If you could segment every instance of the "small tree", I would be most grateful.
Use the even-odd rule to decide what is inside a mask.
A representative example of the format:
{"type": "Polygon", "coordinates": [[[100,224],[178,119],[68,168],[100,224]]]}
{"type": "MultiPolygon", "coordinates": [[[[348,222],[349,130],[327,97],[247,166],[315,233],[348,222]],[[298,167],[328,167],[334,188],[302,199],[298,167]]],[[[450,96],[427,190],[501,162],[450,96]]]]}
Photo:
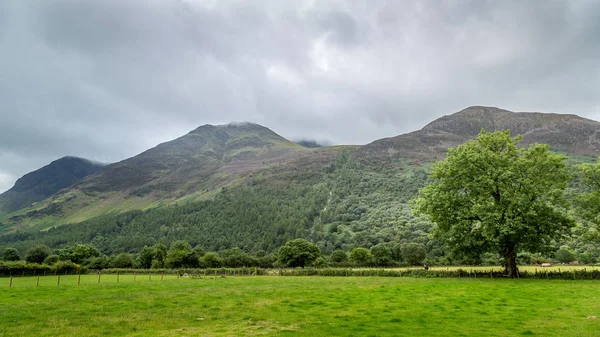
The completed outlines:
{"type": "Polygon", "coordinates": [[[564,156],[551,153],[546,145],[535,144],[526,149],[518,147],[520,137],[511,138],[509,130],[491,133],[481,132],[477,138],[455,148],[450,148],[446,159],[435,164],[431,173],[431,183],[420,190],[414,209],[416,215],[427,214],[435,224],[434,235],[452,248],[455,254],[480,258],[482,253],[490,251],[501,255],[504,260],[506,275],[516,278],[518,271],[516,260],[518,251],[546,252],[550,249],[552,241],[559,239],[571,229],[575,222],[567,216],[568,203],[563,195],[570,177],[564,156]]]}
{"type": "Polygon", "coordinates": [[[562,246],[556,253],[555,256],[556,260],[562,263],[568,263],[575,260],[575,255],[566,246],[562,246]]]}
{"type": "Polygon", "coordinates": [[[418,265],[422,264],[426,256],[426,250],[424,244],[414,243],[402,244],[401,249],[402,255],[404,259],[408,264],[413,265],[418,265]]]}
{"type": "Polygon", "coordinates": [[[189,243],[181,240],[182,241],[176,241],[172,243],[165,260],[166,266],[170,268],[193,267],[198,264],[198,260],[193,253],[192,249],[189,243]]]}
{"type": "Polygon", "coordinates": [[[134,265],[134,261],[133,257],[129,254],[125,253],[121,253],[116,256],[112,257],[109,262],[109,266],[112,268],[132,268],[134,265]]]}
{"type": "Polygon", "coordinates": [[[155,258],[155,249],[152,247],[144,246],[142,250],[140,252],[137,259],[137,263],[139,267],[147,269],[152,267],[152,262],[155,258]]]}
{"type": "Polygon", "coordinates": [[[164,267],[167,254],[168,250],[166,245],[162,243],[157,244],[153,246],[155,257],[154,255],[154,260],[156,260],[161,267],[164,267]]]}
{"type": "Polygon", "coordinates": [[[214,252],[208,252],[201,257],[199,262],[200,262],[201,267],[206,268],[217,268],[222,266],[222,261],[218,254],[214,252]]]}
{"type": "Polygon", "coordinates": [[[335,263],[342,263],[347,262],[348,258],[348,255],[342,250],[337,250],[333,251],[330,257],[330,262],[335,263]]]}
{"type": "Polygon", "coordinates": [[[77,244],[75,245],[66,247],[60,250],[58,255],[59,255],[61,260],[69,260],[77,264],[82,264],[86,260],[92,257],[96,257],[101,255],[99,251],[94,247],[90,245],[86,244],[77,244]]]}
{"type": "Polygon", "coordinates": [[[42,264],[46,257],[47,257],[52,254],[52,250],[47,246],[42,244],[34,246],[26,252],[25,256],[25,260],[30,263],[38,263],[42,264]]]}
{"type": "Polygon", "coordinates": [[[388,266],[393,264],[392,251],[387,243],[380,243],[370,248],[370,251],[373,257],[374,263],[378,266],[388,266]]]}
{"type": "Polygon", "coordinates": [[[21,257],[17,249],[13,248],[6,248],[3,254],[3,260],[6,261],[17,261],[21,260],[21,257]]]}
{"type": "Polygon", "coordinates": [[[358,248],[354,248],[351,252],[349,256],[349,260],[359,265],[366,265],[370,263],[373,258],[373,256],[370,251],[364,248],[360,247],[358,248]]]}
{"type": "Polygon", "coordinates": [[[317,245],[304,239],[296,239],[287,242],[285,245],[280,248],[278,252],[279,260],[285,265],[291,267],[304,267],[314,262],[320,256],[320,250],[317,245]]]}

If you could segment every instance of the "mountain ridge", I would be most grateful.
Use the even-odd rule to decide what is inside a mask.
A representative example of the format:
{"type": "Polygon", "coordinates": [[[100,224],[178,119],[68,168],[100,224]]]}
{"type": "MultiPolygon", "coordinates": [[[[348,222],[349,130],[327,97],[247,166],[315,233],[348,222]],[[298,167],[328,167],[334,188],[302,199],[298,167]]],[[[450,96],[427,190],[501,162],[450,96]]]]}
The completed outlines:
{"type": "Polygon", "coordinates": [[[0,220],[7,224],[6,229],[33,226],[39,229],[70,222],[76,222],[109,213],[118,213],[135,209],[146,209],[176,203],[209,199],[230,187],[275,186],[279,184],[316,185],[322,183],[327,175],[341,168],[350,160],[359,162],[365,172],[396,172],[400,174],[411,172],[414,165],[424,165],[443,158],[447,149],[476,137],[481,130],[492,131],[509,128],[514,134],[523,134],[522,144],[548,143],[552,150],[579,156],[598,156],[600,149],[598,137],[600,123],[574,115],[514,112],[492,107],[472,106],[452,114],[441,117],[412,132],[378,140],[362,146],[330,146],[310,149],[292,142],[263,126],[251,123],[232,123],[224,125],[203,125],[176,139],[158,145],[135,156],[107,166],[97,173],[87,176],[69,188],[56,193],[33,208],[23,209],[0,220]]]}

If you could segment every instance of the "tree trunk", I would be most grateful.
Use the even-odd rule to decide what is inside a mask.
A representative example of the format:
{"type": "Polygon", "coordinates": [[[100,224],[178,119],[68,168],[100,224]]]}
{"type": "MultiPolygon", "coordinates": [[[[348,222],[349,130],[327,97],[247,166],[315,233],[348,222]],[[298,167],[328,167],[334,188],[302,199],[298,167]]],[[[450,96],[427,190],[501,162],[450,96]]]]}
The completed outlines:
{"type": "Polygon", "coordinates": [[[513,278],[519,277],[518,276],[518,270],[516,262],[516,256],[515,247],[511,245],[507,245],[505,249],[505,273],[508,277],[513,278]]]}

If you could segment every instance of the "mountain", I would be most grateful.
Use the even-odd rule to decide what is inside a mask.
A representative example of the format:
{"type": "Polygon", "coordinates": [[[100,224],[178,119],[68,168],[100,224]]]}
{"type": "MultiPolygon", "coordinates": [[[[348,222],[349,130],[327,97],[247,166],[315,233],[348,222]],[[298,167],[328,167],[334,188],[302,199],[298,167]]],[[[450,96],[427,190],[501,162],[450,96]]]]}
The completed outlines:
{"type": "Polygon", "coordinates": [[[29,173],[20,178],[10,190],[0,194],[0,213],[5,212],[12,212],[31,205],[46,198],[71,185],[75,182],[87,176],[98,172],[106,165],[97,163],[81,158],[68,156],[58,159],[43,167],[35,171],[29,173]]]}
{"type": "Polygon", "coordinates": [[[600,152],[600,123],[574,115],[546,113],[514,112],[493,107],[473,106],[453,114],[444,116],[428,124],[420,130],[390,138],[378,140],[363,147],[361,151],[365,156],[381,158],[396,158],[401,157],[427,161],[442,159],[449,147],[456,146],[476,137],[481,130],[491,131],[510,129],[513,135],[523,135],[521,145],[527,145],[537,143],[549,144],[552,150],[570,155],[597,156],[600,152]]]}
{"type": "Polygon", "coordinates": [[[426,181],[430,164],[444,157],[446,149],[476,137],[480,130],[492,131],[509,128],[514,135],[523,134],[522,144],[548,143],[553,151],[562,152],[578,160],[594,160],[600,153],[600,145],[597,139],[600,123],[573,115],[534,113],[516,113],[496,108],[476,106],[442,117],[411,133],[378,140],[363,146],[334,146],[310,149],[289,141],[263,126],[247,123],[216,126],[204,125],[175,140],[161,144],[134,157],[108,166],[30,207],[0,215],[0,227],[9,233],[0,238],[12,244],[43,241],[52,246],[72,242],[91,242],[108,252],[135,251],[147,244],[183,239],[215,251],[237,246],[243,249],[273,251],[289,238],[306,237],[318,243],[325,252],[357,245],[368,247],[379,242],[399,241],[428,243],[429,224],[412,216],[409,202],[426,181]],[[45,230],[63,225],[47,232],[34,234],[35,230],[45,230]],[[29,231],[15,233],[16,229],[29,231]]]}
{"type": "Polygon", "coordinates": [[[72,186],[33,206],[5,216],[4,223],[20,226],[37,223],[39,229],[66,222],[76,222],[107,213],[111,213],[158,206],[176,201],[209,198],[219,192],[220,188],[238,184],[254,172],[299,157],[301,152],[311,150],[287,140],[265,127],[250,123],[234,123],[220,126],[204,125],[177,139],[161,144],[134,157],[106,166],[95,174],[86,177],[72,186]]]}

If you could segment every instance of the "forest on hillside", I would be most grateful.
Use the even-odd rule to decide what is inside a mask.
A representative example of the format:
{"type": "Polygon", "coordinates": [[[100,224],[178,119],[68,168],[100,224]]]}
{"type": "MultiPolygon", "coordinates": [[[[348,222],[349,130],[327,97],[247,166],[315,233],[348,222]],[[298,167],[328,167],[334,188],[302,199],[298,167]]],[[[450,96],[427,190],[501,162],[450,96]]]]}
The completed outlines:
{"type": "MultiPolygon", "coordinates": [[[[0,252],[11,247],[22,253],[41,243],[56,251],[78,244],[88,244],[107,257],[122,254],[139,254],[144,248],[159,245],[169,247],[175,242],[184,241],[198,251],[219,253],[236,250],[252,256],[261,257],[274,253],[289,240],[303,237],[318,246],[322,255],[329,259],[334,251],[349,253],[355,248],[376,249],[380,247],[399,252],[402,245],[416,244],[424,248],[426,263],[443,265],[460,264],[497,264],[500,259],[494,254],[486,254],[474,261],[454,256],[437,240],[430,235],[433,225],[425,216],[415,217],[412,213],[411,201],[427,182],[430,165],[415,165],[405,162],[383,169],[372,169],[346,153],[329,169],[321,175],[320,181],[306,185],[299,181],[288,184],[251,183],[231,189],[222,189],[214,199],[146,210],[106,215],[79,223],[59,226],[43,232],[15,232],[0,236],[0,252]]],[[[566,250],[573,254],[573,259],[583,259],[594,263],[600,255],[599,235],[596,226],[582,218],[577,218],[577,226],[572,229],[572,235],[559,242],[555,242],[552,251],[566,250]]],[[[568,188],[568,194],[572,199],[586,189],[579,178],[575,175],[568,188]]],[[[539,256],[527,253],[519,256],[525,262],[533,259],[554,259],[554,254],[539,256]]],[[[398,252],[386,263],[401,264],[406,262],[398,252]]],[[[573,160],[569,165],[574,167],[578,162],[573,160]]]]}

